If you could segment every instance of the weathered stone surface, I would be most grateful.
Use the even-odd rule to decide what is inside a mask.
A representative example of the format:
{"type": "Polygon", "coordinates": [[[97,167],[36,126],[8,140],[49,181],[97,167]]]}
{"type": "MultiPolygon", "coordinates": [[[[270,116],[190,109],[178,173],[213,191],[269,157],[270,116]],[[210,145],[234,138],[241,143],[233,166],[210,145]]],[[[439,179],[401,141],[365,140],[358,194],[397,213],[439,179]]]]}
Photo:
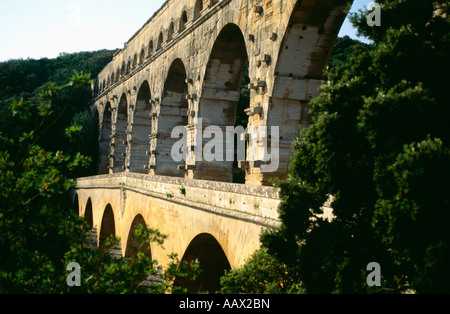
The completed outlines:
{"type": "MultiPolygon", "coordinates": [[[[277,208],[280,202],[277,189],[269,187],[253,186],[161,176],[153,176],[131,173],[116,174],[77,179],[77,190],[80,215],[92,217],[93,229],[90,234],[91,243],[94,239],[100,240],[110,235],[118,236],[121,240],[122,255],[126,255],[131,230],[136,217],[141,217],[145,224],[169,236],[163,247],[151,244],[152,257],[156,259],[163,265],[168,262],[168,254],[177,253],[179,257],[183,257],[191,241],[200,234],[211,234],[222,247],[232,268],[241,266],[252,253],[259,248],[259,235],[264,228],[279,228],[277,208]]],[[[117,256],[118,251],[116,247],[114,251],[117,256]]]]}
{"type": "MultiPolygon", "coordinates": [[[[179,172],[178,167],[180,163],[172,160],[170,149],[175,142],[170,137],[173,127],[193,125],[197,118],[202,118],[205,125],[234,126],[242,76],[245,65],[249,63],[250,89],[250,108],[259,108],[250,112],[249,126],[279,126],[281,141],[292,142],[298,135],[298,125],[308,126],[310,120],[307,114],[309,101],[316,96],[336,38],[345,16],[343,12],[347,1],[339,0],[221,0],[169,0],[141,27],[100,74],[93,85],[95,108],[99,111],[101,134],[101,158],[100,173],[105,174],[126,171],[221,181],[231,181],[232,177],[221,172],[232,172],[232,166],[226,163],[220,165],[203,161],[192,161],[197,167],[193,170],[179,172]],[[144,138],[153,134],[168,134],[166,139],[150,138],[149,142],[144,138]],[[159,152],[152,158],[144,153],[150,148],[159,152]],[[107,144],[116,144],[111,149],[107,144]]],[[[284,162],[276,173],[258,173],[258,169],[246,168],[246,184],[267,185],[269,178],[285,178],[288,170],[284,162]]],[[[281,150],[281,159],[288,159],[292,154],[290,147],[281,150]]],[[[261,160],[265,150],[258,147],[258,154],[261,160]]],[[[256,142],[247,145],[261,145],[256,142]]]]}
{"type": "MultiPolygon", "coordinates": [[[[287,178],[289,162],[293,154],[292,144],[299,134],[299,124],[305,127],[310,124],[309,101],[316,96],[337,35],[345,17],[346,0],[168,0],[125,45],[99,75],[93,84],[93,108],[98,111],[100,134],[100,152],[99,177],[77,179],[77,192],[80,215],[86,217],[92,230],[88,242],[90,246],[101,246],[106,237],[113,235],[121,238],[121,246],[114,248],[113,253],[117,256],[129,254],[130,234],[139,222],[168,235],[163,247],[151,243],[150,254],[164,267],[169,261],[168,254],[177,253],[179,258],[197,258],[207,266],[202,284],[214,288],[224,269],[240,267],[260,246],[259,238],[263,229],[280,227],[277,209],[280,203],[278,190],[268,186],[272,179],[287,178]],[[248,116],[248,125],[243,125],[247,159],[238,162],[198,160],[206,141],[199,142],[197,136],[209,126],[217,126],[223,131],[228,126],[234,127],[238,116],[248,116]],[[186,127],[187,147],[181,148],[192,159],[185,161],[174,160],[171,149],[178,140],[171,137],[173,129],[178,126],[186,127]],[[279,144],[279,168],[271,172],[262,172],[268,163],[263,160],[271,143],[279,144]],[[250,103],[248,108],[238,108],[243,73],[248,63],[250,103]],[[252,136],[250,130],[254,127],[266,127],[267,138],[252,136]],[[245,184],[231,184],[234,173],[245,172],[245,184]],[[279,127],[279,134],[273,131],[271,127],[279,127]],[[255,153],[252,160],[249,152],[255,153]]],[[[233,153],[230,148],[224,147],[224,155],[233,153]]],[[[159,281],[157,276],[148,281],[159,281]]],[[[331,215],[327,208],[324,214],[331,215]]]]}

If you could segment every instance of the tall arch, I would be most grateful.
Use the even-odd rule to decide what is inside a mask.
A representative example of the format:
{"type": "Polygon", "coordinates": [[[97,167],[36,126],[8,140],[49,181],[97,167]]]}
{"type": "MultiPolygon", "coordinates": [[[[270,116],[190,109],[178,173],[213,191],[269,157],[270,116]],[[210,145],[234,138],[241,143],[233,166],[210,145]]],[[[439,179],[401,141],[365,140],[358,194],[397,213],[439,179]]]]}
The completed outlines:
{"type": "Polygon", "coordinates": [[[100,139],[100,150],[99,154],[100,158],[99,163],[99,174],[101,175],[105,174],[109,174],[110,166],[110,149],[112,130],[112,114],[111,105],[109,101],[105,106],[103,113],[103,119],[101,124],[100,139]]]}
{"type": "Polygon", "coordinates": [[[262,184],[270,184],[270,179],[274,177],[284,179],[288,176],[289,166],[293,154],[292,143],[299,137],[299,126],[306,127],[311,124],[311,118],[309,114],[309,101],[318,96],[320,86],[324,77],[324,70],[329,61],[339,30],[346,16],[343,12],[345,1],[340,0],[317,3],[312,7],[308,7],[299,0],[292,11],[288,26],[282,39],[274,70],[274,81],[271,102],[268,107],[267,118],[267,128],[279,127],[280,148],[279,153],[279,167],[277,172],[260,176],[262,184]]]}
{"type": "Polygon", "coordinates": [[[145,58],[145,49],[143,46],[140,53],[139,62],[139,64],[142,64],[144,62],[145,58]]]}
{"type": "Polygon", "coordinates": [[[72,212],[77,216],[79,216],[80,209],[79,202],[78,194],[76,192],[75,194],[72,205],[72,212]]]}
{"type": "Polygon", "coordinates": [[[186,25],[187,21],[188,23],[188,18],[186,10],[183,10],[182,14],[180,19],[179,32],[181,32],[185,29],[186,25]]]}
{"type": "Polygon", "coordinates": [[[150,116],[152,109],[151,102],[150,104],[151,95],[148,81],[144,81],[139,89],[137,97],[132,128],[132,141],[130,147],[130,172],[141,173],[148,173],[149,157],[147,153],[150,148],[149,135],[151,135],[152,127],[152,120],[150,116]]]}
{"type": "Polygon", "coordinates": [[[87,247],[93,249],[97,248],[98,243],[98,239],[97,228],[94,227],[93,216],[93,211],[91,198],[89,198],[86,204],[85,210],[84,213],[84,219],[87,224],[87,228],[86,241],[87,247]]]}
{"type": "Polygon", "coordinates": [[[148,57],[150,57],[152,55],[154,48],[153,40],[151,40],[149,41],[148,52],[148,57]]]}
{"type": "Polygon", "coordinates": [[[161,49],[162,45],[164,41],[163,32],[161,31],[158,38],[157,47],[158,50],[161,49]]]}
{"type": "Polygon", "coordinates": [[[188,91],[188,87],[186,81],[187,76],[185,67],[183,63],[180,59],[175,59],[169,69],[166,81],[165,82],[163,95],[160,106],[160,113],[158,121],[158,138],[156,164],[156,168],[155,173],[160,175],[184,177],[184,173],[178,169],[179,162],[174,161],[172,157],[172,147],[179,140],[171,138],[171,134],[174,128],[180,126],[187,126],[188,122],[187,112],[188,106],[188,102],[186,98],[188,91]]]}
{"type": "Polygon", "coordinates": [[[123,172],[126,168],[125,159],[126,161],[127,145],[127,139],[128,117],[128,102],[127,98],[125,94],[123,94],[119,102],[119,107],[118,105],[116,120],[114,136],[114,161],[113,172],[118,173],[123,172]]]}
{"type": "Polygon", "coordinates": [[[89,198],[86,204],[86,205],[84,213],[84,218],[86,222],[88,225],[89,230],[93,229],[94,228],[93,217],[93,211],[91,198],[89,198]]]}
{"type": "Polygon", "coordinates": [[[115,237],[116,235],[116,231],[114,213],[112,208],[110,204],[108,204],[105,209],[104,212],[102,219],[100,231],[99,243],[99,247],[101,248],[105,248],[106,246],[105,242],[108,238],[115,237]]]}
{"type": "MultiPolygon", "coordinates": [[[[231,136],[226,133],[226,126],[235,127],[238,116],[247,116],[244,112],[245,106],[239,106],[240,111],[238,114],[238,104],[241,98],[241,84],[243,80],[244,71],[248,63],[248,59],[247,50],[243,34],[238,26],[230,23],[225,26],[220,33],[217,38],[212,49],[205,73],[198,115],[202,120],[203,128],[210,126],[218,126],[222,130],[223,140],[215,143],[221,147],[222,154],[216,154],[216,158],[212,161],[205,158],[201,161],[196,161],[194,170],[188,176],[198,179],[227,182],[233,182],[233,165],[235,160],[227,160],[227,147],[234,147],[231,142],[226,142],[227,139],[231,141],[231,136]]],[[[208,138],[203,138],[203,145],[212,140],[208,138]]],[[[243,130],[247,128],[247,125],[242,125],[243,130]]],[[[235,144],[237,142],[235,137],[233,136],[235,144]]]]}
{"type": "Polygon", "coordinates": [[[194,20],[198,19],[201,15],[201,13],[203,10],[203,0],[197,0],[194,9],[194,20]]]}
{"type": "Polygon", "coordinates": [[[133,70],[137,68],[138,64],[138,55],[136,54],[134,54],[132,64],[131,70],[133,70]]]}
{"type": "Polygon", "coordinates": [[[126,75],[126,65],[124,60],[122,63],[121,71],[121,75],[122,77],[126,75]]]}
{"type": "Polygon", "coordinates": [[[167,41],[168,41],[172,40],[175,32],[174,22],[171,22],[170,27],[169,25],[168,36],[167,41]]]}
{"type": "Polygon", "coordinates": [[[146,223],[144,219],[141,215],[137,215],[134,219],[130,227],[126,248],[125,255],[126,257],[135,258],[139,251],[145,254],[150,258],[152,258],[150,244],[144,240],[135,235],[137,228],[141,226],[146,227],[146,223]]]}
{"type": "Polygon", "coordinates": [[[202,271],[199,276],[195,281],[191,281],[184,278],[177,278],[176,283],[182,287],[187,288],[188,292],[191,293],[205,292],[214,293],[220,290],[220,278],[224,275],[226,270],[230,270],[231,268],[230,264],[221,246],[213,236],[209,234],[203,233],[194,238],[189,245],[182,259],[183,261],[190,262],[194,260],[198,260],[202,271]]]}

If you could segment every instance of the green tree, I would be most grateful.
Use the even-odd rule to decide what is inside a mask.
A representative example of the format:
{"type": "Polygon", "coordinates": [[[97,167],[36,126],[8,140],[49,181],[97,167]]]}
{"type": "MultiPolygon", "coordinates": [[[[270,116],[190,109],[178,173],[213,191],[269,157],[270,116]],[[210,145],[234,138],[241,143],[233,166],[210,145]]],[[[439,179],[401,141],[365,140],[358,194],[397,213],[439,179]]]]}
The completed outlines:
{"type": "MultiPolygon", "coordinates": [[[[28,127],[19,117],[15,116],[10,104],[19,103],[35,103],[41,101],[42,97],[41,93],[47,93],[46,98],[52,98],[52,109],[55,114],[48,119],[53,119],[62,112],[56,123],[47,129],[46,134],[40,138],[38,144],[43,148],[50,151],[62,150],[66,153],[71,153],[74,149],[95,158],[98,149],[97,144],[89,140],[83,145],[77,145],[73,143],[68,143],[68,138],[59,131],[79,122],[72,120],[75,114],[81,115],[90,113],[89,103],[92,96],[90,86],[85,86],[81,89],[59,88],[67,83],[67,78],[77,73],[91,73],[92,77],[96,77],[106,64],[112,60],[114,51],[103,50],[94,52],[83,52],[71,54],[61,54],[58,58],[52,59],[45,58],[38,60],[29,59],[25,60],[12,60],[0,63],[0,130],[5,136],[12,138],[22,134],[28,127]]],[[[86,126],[86,118],[83,123],[85,128],[79,131],[79,135],[87,139],[95,139],[98,135],[93,134],[98,131],[86,126]]],[[[93,162],[90,168],[85,170],[85,175],[94,174],[97,165],[93,162]]],[[[34,115],[37,121],[29,121],[26,123],[41,123],[40,116],[34,115]]],[[[91,118],[90,123],[95,124],[95,119],[91,118]]]]}
{"type": "MultiPolygon", "coordinates": [[[[10,105],[18,125],[16,132],[10,131],[13,136],[9,137],[0,132],[0,246],[2,250],[0,257],[0,293],[151,293],[183,292],[183,289],[174,285],[176,276],[190,276],[195,277],[198,272],[198,263],[179,262],[176,256],[171,256],[172,262],[162,276],[160,283],[147,286],[139,285],[149,275],[157,275],[156,261],[152,260],[142,249],[152,241],[162,244],[165,237],[158,232],[145,227],[137,228],[135,235],[141,240],[136,242],[135,253],[130,258],[115,259],[109,252],[109,247],[90,250],[86,244],[87,224],[74,213],[68,196],[75,186],[71,178],[78,177],[93,159],[72,150],[69,155],[61,150],[45,150],[40,144],[55,148],[57,143],[51,143],[51,137],[56,138],[66,135],[76,143],[77,133],[85,127],[84,119],[75,114],[76,110],[68,109],[79,91],[83,92],[91,82],[88,75],[78,74],[73,76],[69,84],[62,87],[50,83],[40,94],[40,99],[36,102],[18,101],[10,105]],[[66,266],[73,261],[82,265],[82,287],[68,287],[66,280],[67,273],[66,266]],[[73,121],[75,126],[65,130],[62,120],[73,121]]],[[[113,246],[118,239],[109,239],[109,245],[113,246]]],[[[68,149],[66,143],[61,149],[68,149]]]]}
{"type": "Polygon", "coordinates": [[[448,104],[450,33],[449,7],[447,1],[417,0],[380,0],[382,11],[382,27],[369,27],[366,22],[367,12],[362,11],[350,17],[360,33],[373,41],[370,45],[357,45],[348,59],[327,73],[328,81],[322,88],[320,96],[311,103],[313,125],[301,131],[301,136],[295,144],[296,152],[291,165],[289,179],[281,184],[283,202],[280,207],[282,228],[265,233],[261,239],[271,253],[288,265],[298,268],[299,278],[308,293],[371,293],[402,292],[410,288],[419,293],[450,292],[450,229],[449,178],[450,172],[450,108],[448,104]],[[382,266],[382,287],[368,287],[366,265],[376,261],[382,266]],[[332,221],[317,218],[323,211],[323,206],[330,198],[335,217],[332,221]]]}
{"type": "Polygon", "coordinates": [[[291,268],[277,260],[274,256],[269,254],[263,248],[252,255],[242,268],[227,271],[225,275],[221,279],[221,288],[220,293],[227,294],[270,294],[293,293],[298,293],[302,292],[302,287],[294,280],[296,268],[291,268]]]}

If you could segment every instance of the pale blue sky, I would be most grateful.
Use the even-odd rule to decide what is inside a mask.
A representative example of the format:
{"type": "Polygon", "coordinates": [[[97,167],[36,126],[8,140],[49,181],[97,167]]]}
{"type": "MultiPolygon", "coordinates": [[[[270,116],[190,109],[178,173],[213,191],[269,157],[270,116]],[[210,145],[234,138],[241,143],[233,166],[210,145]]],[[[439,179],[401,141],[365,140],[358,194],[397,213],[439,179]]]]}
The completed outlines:
{"type": "MultiPolygon", "coordinates": [[[[165,0],[27,0],[0,0],[0,61],[12,59],[29,58],[38,59],[44,57],[53,58],[64,52],[70,53],[82,51],[93,51],[103,49],[109,49],[122,48],[124,43],[161,7],[165,0]]],[[[355,39],[355,31],[347,21],[342,28],[341,36],[347,34],[355,39]]],[[[361,8],[373,0],[355,0],[352,11],[361,8]]]]}

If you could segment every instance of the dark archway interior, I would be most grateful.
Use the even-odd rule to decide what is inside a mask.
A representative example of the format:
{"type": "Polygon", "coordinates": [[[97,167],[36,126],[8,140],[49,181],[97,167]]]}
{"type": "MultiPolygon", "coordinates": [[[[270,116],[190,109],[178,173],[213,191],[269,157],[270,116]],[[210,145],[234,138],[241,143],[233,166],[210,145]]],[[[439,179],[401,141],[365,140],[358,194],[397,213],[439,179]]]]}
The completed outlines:
{"type": "Polygon", "coordinates": [[[128,116],[128,104],[126,95],[124,94],[121,98],[119,104],[117,115],[115,135],[114,142],[114,166],[113,173],[119,173],[125,171],[125,165],[127,146],[127,138],[128,116]]]}
{"type": "Polygon", "coordinates": [[[195,5],[194,12],[194,20],[198,19],[200,16],[203,9],[203,0],[197,0],[195,5]]]}
{"type": "Polygon", "coordinates": [[[188,101],[186,98],[188,91],[188,87],[186,81],[187,77],[185,67],[180,59],[176,59],[169,69],[168,75],[165,83],[163,97],[160,106],[160,113],[158,127],[158,152],[156,174],[169,176],[184,177],[184,173],[177,168],[180,163],[173,161],[171,151],[173,146],[179,139],[171,139],[171,134],[174,128],[180,126],[187,126],[188,122],[187,112],[188,106],[188,101]]]}
{"type": "Polygon", "coordinates": [[[80,212],[79,203],[78,194],[75,194],[75,195],[72,205],[72,213],[77,216],[79,216],[79,210],[80,212]]]}
{"type": "Polygon", "coordinates": [[[94,226],[93,219],[93,211],[91,199],[89,198],[87,202],[85,210],[84,219],[86,221],[88,229],[87,228],[86,239],[86,243],[89,248],[93,249],[97,248],[97,230],[94,226]]]}
{"type": "Polygon", "coordinates": [[[115,237],[116,233],[115,228],[114,214],[111,205],[107,205],[103,215],[101,227],[100,232],[100,248],[107,248],[105,242],[108,238],[115,237]]]}
{"type": "Polygon", "coordinates": [[[149,165],[149,157],[147,152],[150,148],[149,136],[152,130],[152,123],[150,115],[152,108],[150,101],[151,97],[149,84],[146,80],[142,85],[138,93],[134,115],[134,121],[132,129],[132,141],[130,147],[130,172],[141,173],[148,173],[148,170],[144,167],[149,165]]]}
{"type": "Polygon", "coordinates": [[[189,262],[198,259],[202,271],[199,277],[195,281],[191,281],[184,278],[177,278],[176,283],[177,284],[187,289],[189,293],[207,292],[214,293],[220,290],[220,279],[225,273],[225,271],[231,269],[229,262],[222,248],[215,238],[209,234],[201,234],[192,241],[185,253],[182,260],[189,262]]]}
{"type": "Polygon", "coordinates": [[[126,257],[135,258],[140,251],[142,251],[151,258],[151,249],[149,244],[143,239],[135,235],[135,231],[140,227],[145,227],[146,225],[144,218],[139,214],[133,221],[128,237],[127,245],[125,255],[126,257]]]}
{"type": "MultiPolygon", "coordinates": [[[[248,57],[244,37],[239,27],[234,24],[228,24],[221,31],[213,47],[206,71],[202,93],[199,106],[199,117],[203,119],[203,128],[212,125],[221,127],[224,135],[227,126],[242,126],[245,130],[248,125],[248,117],[244,111],[250,106],[250,97],[247,87],[242,84],[248,84],[248,57]]],[[[238,170],[236,156],[233,161],[226,160],[227,142],[224,137],[223,150],[224,154],[222,161],[218,160],[209,162],[203,161],[197,164],[195,178],[215,181],[245,183],[245,174],[238,170]]],[[[237,137],[234,139],[234,151],[236,152],[237,137]]],[[[211,139],[204,139],[203,144],[208,143],[211,139]]]]}
{"type": "Polygon", "coordinates": [[[86,205],[85,211],[84,218],[88,225],[89,230],[93,229],[94,225],[93,224],[93,212],[91,199],[89,197],[89,199],[86,205]]]}
{"type": "Polygon", "coordinates": [[[111,106],[109,102],[108,102],[105,107],[103,115],[103,120],[101,133],[100,140],[100,151],[99,156],[100,154],[99,167],[99,174],[101,175],[105,174],[109,174],[110,158],[109,160],[110,150],[111,137],[112,127],[112,119],[111,114],[112,116],[111,106]]]}
{"type": "Polygon", "coordinates": [[[331,21],[327,10],[331,10],[336,5],[336,1],[325,2],[321,5],[315,5],[306,15],[301,1],[297,1],[282,41],[275,70],[274,94],[271,105],[267,114],[267,127],[279,127],[280,148],[279,155],[279,167],[277,172],[264,175],[263,184],[270,184],[270,178],[284,179],[288,176],[292,153],[292,143],[300,136],[299,126],[305,128],[311,124],[311,116],[309,112],[309,95],[296,96],[292,95],[287,96],[280,92],[284,89],[286,84],[293,84],[292,89],[300,89],[300,87],[293,87],[308,84],[308,94],[318,94],[317,89],[309,80],[322,80],[324,76],[324,71],[332,51],[333,44],[336,38],[335,25],[340,19],[335,16],[331,21]]]}

